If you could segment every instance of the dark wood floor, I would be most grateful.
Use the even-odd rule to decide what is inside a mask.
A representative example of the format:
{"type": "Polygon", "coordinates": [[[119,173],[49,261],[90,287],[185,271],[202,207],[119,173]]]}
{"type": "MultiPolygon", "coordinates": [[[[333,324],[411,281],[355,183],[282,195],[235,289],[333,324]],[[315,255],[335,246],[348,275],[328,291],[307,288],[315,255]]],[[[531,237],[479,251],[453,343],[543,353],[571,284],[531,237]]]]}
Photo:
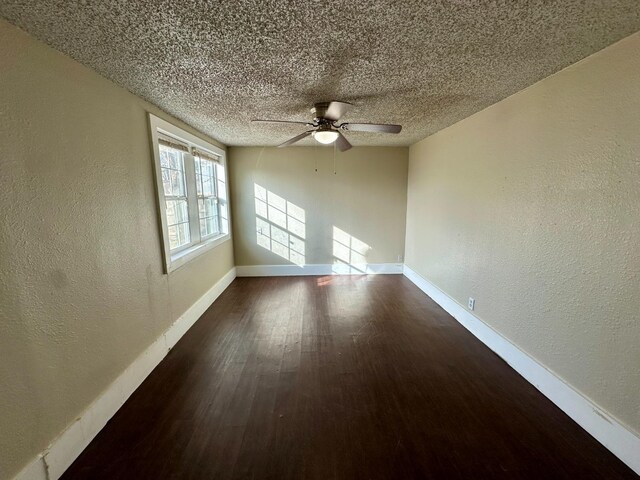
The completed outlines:
{"type": "Polygon", "coordinates": [[[138,389],[65,474],[64,479],[493,479],[604,479],[637,478],[633,473],[405,278],[403,276],[237,278],[138,389]]]}

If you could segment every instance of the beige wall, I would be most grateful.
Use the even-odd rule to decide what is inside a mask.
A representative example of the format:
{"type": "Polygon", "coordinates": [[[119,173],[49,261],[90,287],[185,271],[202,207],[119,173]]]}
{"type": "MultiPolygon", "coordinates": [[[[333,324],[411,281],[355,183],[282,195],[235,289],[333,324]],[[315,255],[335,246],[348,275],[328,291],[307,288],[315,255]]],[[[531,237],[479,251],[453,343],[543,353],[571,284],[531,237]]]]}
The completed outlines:
{"type": "MultiPolygon", "coordinates": [[[[367,263],[395,263],[404,250],[406,209],[406,263],[464,305],[468,296],[475,296],[478,316],[622,421],[640,433],[640,325],[638,321],[640,210],[640,35],[635,35],[408,149],[361,147],[336,156],[336,175],[331,147],[233,148],[229,152],[236,264],[243,265],[287,264],[291,262],[257,244],[255,183],[290,203],[295,216],[304,210],[304,254],[306,264],[334,263],[333,228],[338,227],[366,248],[367,263]]],[[[0,478],[10,478],[84,410],[169,325],[233,266],[233,249],[229,241],[169,275],[163,274],[146,111],[153,113],[197,133],[86,68],[0,21],[0,376],[0,478]]]]}
{"type": "Polygon", "coordinates": [[[1,203],[0,250],[0,478],[11,478],[25,463],[42,450],[100,394],[148,345],[234,265],[231,240],[167,276],[163,274],[148,126],[147,111],[185,127],[94,72],[42,44],[5,22],[0,20],[0,197],[1,203]]]}
{"type": "Polygon", "coordinates": [[[406,264],[464,306],[470,296],[476,297],[476,315],[631,428],[640,433],[640,54],[640,34],[636,34],[485,110],[410,147],[406,248],[406,264]]]}
{"type": "MultiPolygon", "coordinates": [[[[229,154],[235,259],[237,265],[290,265],[300,258],[296,253],[288,258],[258,244],[257,228],[260,224],[260,216],[256,209],[256,185],[277,196],[293,204],[291,221],[300,227],[295,218],[300,209],[304,210],[304,264],[332,264],[336,261],[333,243],[335,226],[353,238],[353,260],[363,253],[366,263],[398,263],[398,255],[403,255],[406,205],[408,147],[356,147],[344,153],[336,152],[334,173],[334,149],[330,147],[289,147],[284,149],[251,147],[230,147],[229,154]]],[[[277,217],[272,224],[279,229],[277,217]]],[[[339,233],[342,244],[346,237],[339,233]]]]}

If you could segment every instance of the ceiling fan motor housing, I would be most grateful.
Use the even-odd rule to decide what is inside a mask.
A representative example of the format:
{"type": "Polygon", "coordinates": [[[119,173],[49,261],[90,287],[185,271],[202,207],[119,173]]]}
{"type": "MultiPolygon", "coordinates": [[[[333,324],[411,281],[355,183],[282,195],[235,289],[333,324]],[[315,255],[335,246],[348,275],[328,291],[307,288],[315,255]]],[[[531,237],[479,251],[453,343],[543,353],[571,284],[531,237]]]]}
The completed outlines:
{"type": "Polygon", "coordinates": [[[332,121],[325,119],[326,112],[329,106],[329,102],[324,102],[320,103],[316,103],[310,112],[314,115],[314,120],[317,120],[319,122],[325,121],[330,123],[332,121]]]}
{"type": "Polygon", "coordinates": [[[307,122],[295,120],[267,120],[257,119],[252,121],[261,122],[268,122],[284,124],[300,124],[312,128],[304,132],[277,146],[284,147],[294,144],[311,135],[320,143],[325,144],[335,143],[340,151],[343,152],[353,147],[340,131],[357,131],[379,133],[400,133],[402,127],[398,125],[370,123],[351,123],[345,122],[337,124],[349,108],[353,106],[351,103],[340,101],[332,101],[328,102],[320,102],[315,104],[311,111],[314,117],[312,122],[307,122]]]}

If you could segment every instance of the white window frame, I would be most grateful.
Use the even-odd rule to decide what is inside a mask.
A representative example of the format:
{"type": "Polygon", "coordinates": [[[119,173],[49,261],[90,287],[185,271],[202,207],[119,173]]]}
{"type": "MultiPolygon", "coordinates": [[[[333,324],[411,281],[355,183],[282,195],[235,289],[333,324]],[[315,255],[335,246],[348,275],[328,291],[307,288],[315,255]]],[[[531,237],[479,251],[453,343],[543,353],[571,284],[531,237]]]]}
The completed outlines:
{"type": "Polygon", "coordinates": [[[149,117],[156,184],[158,215],[160,219],[165,273],[170,273],[203,253],[231,239],[231,224],[229,200],[228,175],[225,150],[199,138],[150,113],[149,117]],[[215,187],[220,229],[224,227],[222,211],[226,211],[226,230],[217,235],[210,235],[201,239],[198,206],[198,198],[196,189],[195,158],[190,152],[183,155],[188,204],[189,220],[191,242],[172,251],[169,244],[168,225],[160,156],[159,140],[161,136],[173,138],[178,143],[185,144],[191,153],[195,149],[219,157],[224,173],[224,183],[226,187],[225,199],[219,199],[217,181],[215,187]]]}

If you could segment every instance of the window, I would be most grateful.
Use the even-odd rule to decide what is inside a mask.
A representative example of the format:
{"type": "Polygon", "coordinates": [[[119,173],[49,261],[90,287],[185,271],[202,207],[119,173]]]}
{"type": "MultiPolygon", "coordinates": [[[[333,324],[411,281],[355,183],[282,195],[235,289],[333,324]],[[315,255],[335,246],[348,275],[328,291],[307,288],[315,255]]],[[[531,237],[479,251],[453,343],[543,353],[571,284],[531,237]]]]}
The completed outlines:
{"type": "Polygon", "coordinates": [[[167,273],[207,250],[229,239],[229,213],[227,193],[226,162],[224,151],[150,114],[150,121],[154,150],[155,166],[164,251],[165,267],[167,273]]]}
{"type": "Polygon", "coordinates": [[[160,139],[159,143],[160,161],[167,222],[168,235],[170,250],[175,250],[191,243],[189,223],[187,190],[185,181],[184,152],[165,144],[160,139]]]}

